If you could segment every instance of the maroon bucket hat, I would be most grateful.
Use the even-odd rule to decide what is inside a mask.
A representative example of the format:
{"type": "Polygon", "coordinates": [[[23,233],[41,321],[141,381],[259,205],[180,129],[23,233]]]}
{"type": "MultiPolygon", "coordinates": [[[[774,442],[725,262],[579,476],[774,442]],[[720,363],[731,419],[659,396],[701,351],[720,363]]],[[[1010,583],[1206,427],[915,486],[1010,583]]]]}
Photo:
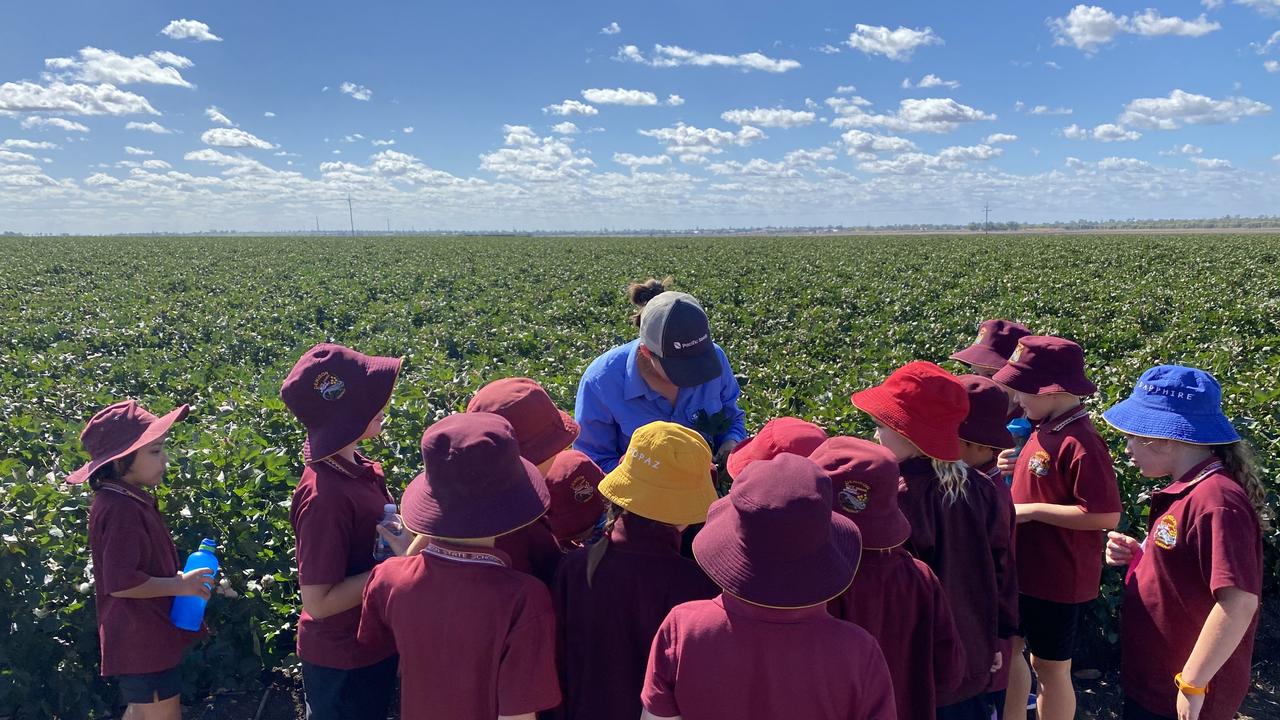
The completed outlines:
{"type": "Polygon", "coordinates": [[[329,457],[354,442],[364,433],[370,422],[388,403],[402,363],[400,358],[365,355],[341,345],[325,343],[312,347],[296,362],[281,387],[280,398],[308,431],[303,460],[311,462],[329,457]]]}
{"type": "Polygon", "coordinates": [[[960,438],[968,442],[999,449],[1007,449],[1015,447],[1015,440],[1007,428],[1009,409],[1009,395],[993,380],[977,375],[962,375],[957,378],[966,390],[969,400],[969,413],[960,426],[959,433],[960,438]]]}
{"type": "Polygon", "coordinates": [[[854,437],[840,436],[828,439],[810,457],[829,477],[833,486],[834,509],[855,522],[860,532],[865,549],[885,550],[902,545],[911,535],[911,524],[899,507],[898,494],[900,477],[899,464],[892,452],[877,443],[854,437]]]}
{"type": "Polygon", "coordinates": [[[850,585],[860,561],[862,541],[855,523],[832,511],[831,480],[812,460],[785,452],[773,459],[750,464],[735,481],[729,494],[711,504],[706,524],[693,541],[693,555],[704,571],[723,591],[753,604],[777,608],[802,608],[821,604],[840,594],[850,585]]]}
{"type": "Polygon", "coordinates": [[[547,486],[535,465],[521,457],[510,422],[496,414],[475,412],[451,415],[433,424],[422,434],[421,447],[425,468],[407,487],[402,498],[402,516],[405,526],[415,533],[454,539],[478,539],[499,536],[519,529],[535,521],[546,512],[549,502],[547,486]]]}
{"type": "Polygon", "coordinates": [[[727,461],[727,468],[730,475],[735,477],[753,462],[771,459],[783,452],[787,452],[806,457],[827,439],[825,431],[815,424],[793,417],[780,417],[769,420],[757,434],[742,441],[730,454],[727,461]]]}
{"type": "Polygon", "coordinates": [[[604,476],[603,471],[585,454],[575,449],[558,454],[547,475],[546,482],[549,494],[549,508],[545,519],[555,537],[562,541],[576,538],[593,528],[606,508],[605,501],[597,489],[604,476]]]}
{"type": "Polygon", "coordinates": [[[996,371],[1003,366],[1015,349],[1019,340],[1030,335],[1030,330],[1022,324],[1002,319],[990,319],[981,323],[979,327],[977,337],[973,344],[951,355],[950,358],[973,366],[996,371]]]}
{"type": "Polygon", "coordinates": [[[523,457],[533,463],[539,465],[569,447],[578,436],[580,427],[571,416],[557,407],[540,384],[530,378],[514,377],[494,381],[481,388],[467,405],[467,412],[486,412],[500,415],[511,423],[523,457]]]}
{"type": "Polygon", "coordinates": [[[188,416],[190,406],[183,404],[160,418],[141,407],[133,398],[111,405],[95,414],[87,424],[80,436],[81,444],[92,459],[65,478],[68,484],[81,484],[102,466],[133,453],[167,434],[172,425],[188,416]]]}
{"type": "Polygon", "coordinates": [[[991,378],[996,382],[1026,395],[1041,395],[1055,393],[1067,393],[1079,396],[1087,396],[1096,393],[1096,385],[1087,378],[1083,350],[1077,343],[1063,338],[1051,336],[1029,336],[1021,340],[1007,363],[991,378]]]}

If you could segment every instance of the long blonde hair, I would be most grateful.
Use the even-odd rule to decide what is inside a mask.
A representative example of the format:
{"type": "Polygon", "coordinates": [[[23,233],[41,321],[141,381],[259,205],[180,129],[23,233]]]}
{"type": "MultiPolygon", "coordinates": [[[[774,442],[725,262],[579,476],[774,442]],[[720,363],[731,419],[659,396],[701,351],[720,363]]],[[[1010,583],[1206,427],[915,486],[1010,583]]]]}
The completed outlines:
{"type": "Polygon", "coordinates": [[[1267,491],[1263,483],[1253,448],[1245,439],[1236,442],[1211,446],[1212,451],[1221,461],[1230,475],[1245,491],[1255,511],[1261,530],[1265,533],[1270,531],[1272,511],[1267,501],[1267,491]]]}
{"type": "Polygon", "coordinates": [[[968,466],[962,461],[949,462],[931,458],[932,466],[940,486],[949,505],[953,505],[960,499],[966,497],[968,466]]]}

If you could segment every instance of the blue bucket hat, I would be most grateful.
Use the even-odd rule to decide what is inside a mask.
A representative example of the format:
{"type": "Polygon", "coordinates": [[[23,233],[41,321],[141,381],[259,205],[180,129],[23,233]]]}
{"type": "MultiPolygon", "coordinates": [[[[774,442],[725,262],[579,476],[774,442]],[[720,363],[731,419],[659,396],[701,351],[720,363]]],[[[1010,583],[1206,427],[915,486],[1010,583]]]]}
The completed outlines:
{"type": "Polygon", "coordinates": [[[1141,437],[1167,439],[1194,444],[1206,445],[1225,444],[1239,441],[1240,437],[1221,409],[1221,387],[1213,376],[1200,369],[1175,365],[1160,365],[1147,370],[1138,380],[1130,397],[1107,409],[1103,414],[1105,421],[1122,432],[1141,437]]]}

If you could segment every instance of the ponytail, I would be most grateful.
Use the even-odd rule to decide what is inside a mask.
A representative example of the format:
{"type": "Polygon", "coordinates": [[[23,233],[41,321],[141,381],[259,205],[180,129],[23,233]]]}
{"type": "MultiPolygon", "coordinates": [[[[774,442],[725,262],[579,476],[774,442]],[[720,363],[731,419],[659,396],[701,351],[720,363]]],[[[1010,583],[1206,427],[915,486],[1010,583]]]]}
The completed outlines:
{"type": "Polygon", "coordinates": [[[626,511],[614,503],[610,503],[607,512],[606,520],[601,537],[587,549],[586,577],[588,588],[590,588],[596,570],[608,549],[612,530],[617,521],[626,511]]]}
{"type": "Polygon", "coordinates": [[[934,471],[948,504],[953,505],[961,498],[966,497],[968,466],[962,461],[949,462],[936,459],[932,459],[932,464],[934,471]]]}
{"type": "Polygon", "coordinates": [[[134,452],[106,463],[99,467],[89,476],[88,483],[92,490],[98,490],[102,487],[102,483],[108,481],[119,481],[128,473],[138,453],[134,452]]]}
{"type": "Polygon", "coordinates": [[[643,307],[654,297],[666,291],[675,282],[671,276],[667,276],[660,280],[651,277],[644,281],[630,283],[627,288],[627,294],[630,302],[638,308],[630,318],[632,324],[639,328],[643,307]]]}
{"type": "Polygon", "coordinates": [[[1227,472],[1245,491],[1254,510],[1261,530],[1265,533],[1270,531],[1272,511],[1267,501],[1267,491],[1263,484],[1260,472],[1252,446],[1245,439],[1236,442],[1211,446],[1212,452],[1223,464],[1227,472]]]}

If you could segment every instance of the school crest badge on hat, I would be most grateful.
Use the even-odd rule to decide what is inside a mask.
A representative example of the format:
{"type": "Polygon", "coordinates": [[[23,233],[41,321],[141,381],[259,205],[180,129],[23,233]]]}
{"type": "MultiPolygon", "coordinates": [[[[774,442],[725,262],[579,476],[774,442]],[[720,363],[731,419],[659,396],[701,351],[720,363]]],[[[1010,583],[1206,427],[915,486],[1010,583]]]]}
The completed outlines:
{"type": "Polygon", "coordinates": [[[987,334],[987,328],[985,325],[979,327],[978,333],[974,344],[981,344],[985,338],[987,334]]]}
{"type": "Polygon", "coordinates": [[[867,484],[852,480],[846,480],[842,489],[839,493],[838,498],[842,509],[849,513],[854,514],[863,512],[867,507],[870,488],[867,484]]]}
{"type": "Polygon", "coordinates": [[[1009,358],[1009,362],[1017,362],[1021,357],[1023,353],[1025,348],[1023,343],[1019,342],[1014,351],[1009,358]]]}
{"type": "Polygon", "coordinates": [[[584,476],[578,476],[572,481],[571,486],[573,498],[576,502],[583,503],[590,501],[593,497],[595,493],[595,486],[584,476]]]}
{"type": "Polygon", "coordinates": [[[320,372],[316,377],[313,384],[314,389],[318,391],[325,400],[330,401],[337,401],[344,395],[346,388],[345,383],[338,377],[328,372],[320,372]]]}
{"type": "Polygon", "coordinates": [[[1175,548],[1178,539],[1177,520],[1172,514],[1167,514],[1160,518],[1152,532],[1152,536],[1157,546],[1166,550],[1175,548]]]}
{"type": "Polygon", "coordinates": [[[1032,455],[1028,462],[1028,467],[1031,472],[1040,478],[1048,475],[1051,458],[1045,450],[1039,450],[1032,455]]]}

